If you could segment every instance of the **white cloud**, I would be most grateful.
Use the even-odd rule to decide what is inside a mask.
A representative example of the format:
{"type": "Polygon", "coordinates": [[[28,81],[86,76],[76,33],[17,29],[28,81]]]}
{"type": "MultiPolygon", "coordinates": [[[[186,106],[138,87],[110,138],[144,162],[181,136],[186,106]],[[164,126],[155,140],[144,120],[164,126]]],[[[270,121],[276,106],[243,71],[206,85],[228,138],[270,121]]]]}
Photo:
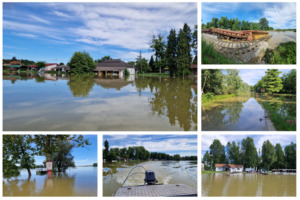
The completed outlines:
{"type": "Polygon", "coordinates": [[[14,33],[15,35],[23,37],[33,38],[37,38],[37,35],[26,33],[14,33]]]}
{"type": "Polygon", "coordinates": [[[274,28],[295,28],[296,26],[296,3],[294,2],[286,2],[288,3],[283,3],[279,5],[277,4],[272,7],[266,7],[263,13],[264,15],[271,24],[273,24],[274,28]]]}
{"type": "Polygon", "coordinates": [[[46,20],[41,18],[34,15],[29,15],[29,18],[33,19],[32,20],[46,24],[50,24],[50,22],[46,20]]]}

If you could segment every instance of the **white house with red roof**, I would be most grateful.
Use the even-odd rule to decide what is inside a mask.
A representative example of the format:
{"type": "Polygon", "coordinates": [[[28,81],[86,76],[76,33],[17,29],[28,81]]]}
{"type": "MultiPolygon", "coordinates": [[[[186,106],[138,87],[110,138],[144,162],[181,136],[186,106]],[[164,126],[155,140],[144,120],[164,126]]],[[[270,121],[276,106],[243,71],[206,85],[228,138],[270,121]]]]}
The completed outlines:
{"type": "Polygon", "coordinates": [[[45,69],[43,70],[47,71],[50,71],[58,66],[58,64],[56,63],[46,63],[45,65],[45,69]]]}
{"type": "Polygon", "coordinates": [[[236,172],[243,172],[243,167],[242,165],[232,164],[215,164],[215,171],[221,171],[236,172]]]}

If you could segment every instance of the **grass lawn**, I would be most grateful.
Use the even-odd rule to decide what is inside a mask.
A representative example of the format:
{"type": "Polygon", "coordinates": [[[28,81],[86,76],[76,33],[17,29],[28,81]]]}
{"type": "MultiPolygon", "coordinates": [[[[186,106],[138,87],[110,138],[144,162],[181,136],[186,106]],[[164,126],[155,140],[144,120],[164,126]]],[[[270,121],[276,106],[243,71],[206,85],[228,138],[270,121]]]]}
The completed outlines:
{"type": "Polygon", "coordinates": [[[269,114],[269,116],[273,124],[276,129],[276,130],[281,131],[296,131],[296,124],[288,124],[286,120],[296,121],[295,120],[293,116],[286,115],[288,116],[282,116],[281,114],[277,113],[275,109],[271,106],[269,102],[262,102],[263,107],[266,109],[269,114]]]}

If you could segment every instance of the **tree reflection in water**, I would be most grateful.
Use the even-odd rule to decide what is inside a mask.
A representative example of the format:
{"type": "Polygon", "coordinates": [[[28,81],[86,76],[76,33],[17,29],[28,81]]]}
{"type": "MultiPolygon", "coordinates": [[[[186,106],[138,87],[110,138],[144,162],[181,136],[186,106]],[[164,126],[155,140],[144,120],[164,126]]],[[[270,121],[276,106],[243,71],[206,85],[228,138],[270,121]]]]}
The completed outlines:
{"type": "MultiPolygon", "coordinates": [[[[180,127],[186,131],[193,130],[197,130],[197,100],[196,91],[194,96],[192,91],[193,79],[183,79],[167,78],[139,77],[135,82],[140,95],[141,95],[142,91],[149,87],[150,90],[153,95],[152,97],[149,97],[149,101],[152,112],[153,115],[157,114],[159,116],[163,115],[168,117],[170,125],[175,126],[177,122],[180,127]]],[[[197,90],[194,86],[193,91],[197,90]]]]}
{"type": "Polygon", "coordinates": [[[88,97],[90,92],[92,89],[94,85],[94,82],[93,77],[89,76],[70,76],[68,83],[68,85],[74,97],[80,97],[85,98],[83,97],[88,97]]]}

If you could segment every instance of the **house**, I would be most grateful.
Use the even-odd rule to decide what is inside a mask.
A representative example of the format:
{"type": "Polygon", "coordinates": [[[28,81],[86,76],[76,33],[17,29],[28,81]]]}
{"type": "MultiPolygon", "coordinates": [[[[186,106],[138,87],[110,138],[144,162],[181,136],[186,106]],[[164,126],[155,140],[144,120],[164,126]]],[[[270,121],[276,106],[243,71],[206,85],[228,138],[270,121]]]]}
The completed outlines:
{"type": "Polygon", "coordinates": [[[121,78],[125,76],[125,69],[127,68],[128,71],[130,75],[134,75],[135,73],[135,67],[125,62],[120,59],[114,59],[112,60],[106,60],[97,64],[96,68],[92,71],[96,74],[101,77],[110,76],[117,76],[121,78]]]}
{"type": "Polygon", "coordinates": [[[55,70],[53,69],[59,65],[56,63],[46,63],[45,66],[44,70],[47,71],[51,71],[52,69],[55,70]]]}
{"type": "Polygon", "coordinates": [[[197,64],[192,64],[190,67],[192,71],[192,75],[197,76],[197,64]]]}
{"type": "Polygon", "coordinates": [[[236,172],[241,172],[243,171],[243,167],[242,165],[230,164],[215,164],[215,171],[221,171],[236,172]]]}
{"type": "Polygon", "coordinates": [[[254,169],[256,168],[250,168],[252,167],[248,168],[245,168],[245,172],[249,173],[257,171],[254,169]]]}
{"type": "Polygon", "coordinates": [[[52,69],[54,69],[54,71],[68,72],[70,71],[70,67],[65,65],[62,65],[58,66],[52,69]]]}

